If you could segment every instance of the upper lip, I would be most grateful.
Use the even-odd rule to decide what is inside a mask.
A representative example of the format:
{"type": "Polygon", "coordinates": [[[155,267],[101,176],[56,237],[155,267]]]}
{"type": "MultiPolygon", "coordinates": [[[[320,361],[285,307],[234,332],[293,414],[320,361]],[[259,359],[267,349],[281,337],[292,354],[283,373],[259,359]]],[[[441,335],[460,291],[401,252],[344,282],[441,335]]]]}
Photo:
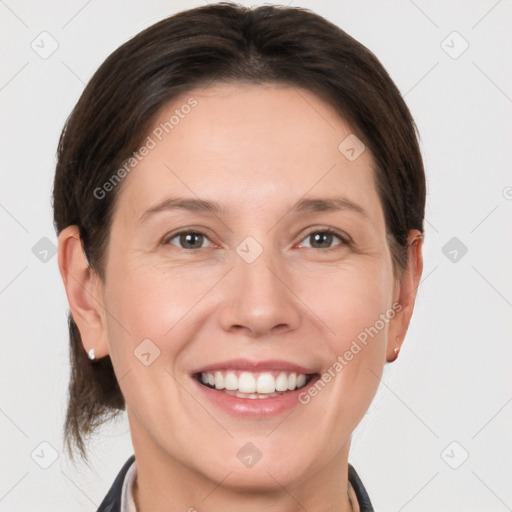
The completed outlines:
{"type": "Polygon", "coordinates": [[[282,370],[300,373],[301,374],[312,374],[316,373],[314,370],[288,361],[274,359],[270,360],[255,361],[247,359],[233,359],[214,363],[199,368],[193,371],[192,374],[196,374],[209,372],[217,370],[228,370],[232,369],[253,372],[261,372],[267,370],[282,370]]]}

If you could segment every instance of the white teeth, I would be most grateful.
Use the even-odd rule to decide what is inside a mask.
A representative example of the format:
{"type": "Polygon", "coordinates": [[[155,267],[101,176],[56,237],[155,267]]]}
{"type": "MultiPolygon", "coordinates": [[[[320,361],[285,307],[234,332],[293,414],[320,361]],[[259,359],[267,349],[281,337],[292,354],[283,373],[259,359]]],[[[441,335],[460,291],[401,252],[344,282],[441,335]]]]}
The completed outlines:
{"type": "Polygon", "coordinates": [[[238,391],[225,391],[225,393],[241,398],[258,399],[262,399],[271,398],[275,397],[280,396],[280,393],[274,392],[275,393],[263,394],[254,393],[250,394],[241,393],[238,391]]]}
{"type": "Polygon", "coordinates": [[[229,390],[238,390],[238,380],[237,376],[233,373],[232,372],[228,372],[225,376],[224,384],[226,389],[229,390]]]}
{"type": "Polygon", "coordinates": [[[271,374],[267,373],[263,373],[258,376],[256,384],[256,389],[257,393],[263,393],[267,394],[270,393],[275,392],[275,379],[271,374]]]}
{"type": "Polygon", "coordinates": [[[214,385],[216,389],[220,389],[218,390],[224,389],[225,385],[224,382],[224,378],[221,372],[217,371],[216,373],[215,371],[215,381],[214,385]]]}
{"type": "Polygon", "coordinates": [[[289,390],[288,389],[288,378],[286,374],[287,373],[281,372],[283,373],[280,373],[276,380],[275,387],[276,391],[280,391],[280,392],[289,390]]]}
{"type": "Polygon", "coordinates": [[[245,397],[254,398],[266,398],[272,396],[279,396],[275,393],[280,393],[297,389],[302,387],[306,384],[307,376],[303,374],[281,372],[275,377],[275,373],[267,372],[260,373],[227,371],[217,371],[213,372],[205,372],[201,373],[200,378],[201,382],[210,386],[218,390],[224,390],[236,396],[245,393],[245,397]]]}
{"type": "Polygon", "coordinates": [[[244,393],[255,393],[256,389],[256,382],[255,378],[251,373],[247,372],[242,372],[238,379],[238,388],[239,392],[244,393]]]}

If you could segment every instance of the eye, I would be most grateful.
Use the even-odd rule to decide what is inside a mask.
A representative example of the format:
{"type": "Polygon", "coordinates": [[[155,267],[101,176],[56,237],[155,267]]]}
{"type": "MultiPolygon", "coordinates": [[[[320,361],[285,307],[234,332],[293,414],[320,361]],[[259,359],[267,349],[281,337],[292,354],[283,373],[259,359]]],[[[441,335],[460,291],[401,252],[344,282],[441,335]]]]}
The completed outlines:
{"type": "MultiPolygon", "coordinates": [[[[323,229],[310,232],[300,243],[299,247],[304,247],[318,249],[330,249],[336,246],[341,246],[349,244],[343,237],[332,230],[328,229],[323,229]]],[[[174,234],[164,243],[177,246],[183,249],[190,250],[199,249],[207,247],[210,241],[208,237],[202,233],[194,231],[187,231],[174,234]]]]}
{"type": "Polygon", "coordinates": [[[178,233],[170,237],[166,242],[170,244],[175,245],[183,249],[198,249],[208,246],[204,244],[209,240],[207,236],[199,232],[189,231],[185,232],[178,233]]]}
{"type": "Polygon", "coordinates": [[[303,240],[299,246],[304,247],[319,249],[329,249],[333,247],[333,241],[335,246],[338,245],[346,245],[347,243],[342,237],[335,232],[331,230],[327,229],[311,231],[303,240]],[[304,243],[304,241],[309,241],[309,243],[304,243]],[[334,243],[337,241],[339,243],[334,243]]]}

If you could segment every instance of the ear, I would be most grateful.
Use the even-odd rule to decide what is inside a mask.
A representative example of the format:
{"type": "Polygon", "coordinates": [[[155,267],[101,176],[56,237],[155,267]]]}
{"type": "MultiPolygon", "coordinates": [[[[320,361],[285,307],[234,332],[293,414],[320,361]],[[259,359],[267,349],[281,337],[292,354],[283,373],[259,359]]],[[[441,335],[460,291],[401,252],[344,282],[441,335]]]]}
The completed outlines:
{"type": "Polygon", "coordinates": [[[423,236],[421,232],[417,230],[410,230],[407,242],[407,266],[401,279],[397,283],[394,296],[394,303],[399,303],[401,308],[389,323],[387,353],[387,362],[393,362],[397,357],[406,335],[413,312],[417,291],[422,273],[423,267],[423,258],[422,254],[423,240],[423,236]]]}
{"type": "Polygon", "coordinates": [[[58,238],[58,264],[73,318],[78,327],[83,345],[86,352],[94,348],[96,359],[106,356],[108,352],[108,346],[106,333],[105,310],[103,304],[103,285],[96,273],[89,265],[83,249],[77,225],[72,225],[62,230],[58,238]]]}

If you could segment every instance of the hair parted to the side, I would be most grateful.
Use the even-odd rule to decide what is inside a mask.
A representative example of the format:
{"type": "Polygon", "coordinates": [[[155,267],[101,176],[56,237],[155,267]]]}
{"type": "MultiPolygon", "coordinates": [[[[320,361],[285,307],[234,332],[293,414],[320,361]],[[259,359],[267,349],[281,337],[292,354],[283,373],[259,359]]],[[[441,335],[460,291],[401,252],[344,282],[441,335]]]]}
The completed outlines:
{"type": "MultiPolygon", "coordinates": [[[[156,115],[170,100],[194,88],[220,82],[280,83],[307,89],[329,102],[347,122],[371,152],[376,164],[375,182],[384,213],[395,273],[399,277],[407,266],[407,236],[410,229],[423,230],[426,188],[423,164],[413,119],[397,88],[381,64],[371,52],[337,26],[306,9],[276,6],[248,8],[225,2],[184,11],[163,20],[144,30],[112,53],[92,77],[67,121],[60,137],[53,195],[54,221],[57,233],[69,225],[77,225],[90,268],[104,280],[104,261],[113,211],[122,183],[99,200],[94,193],[139,146],[146,136],[156,115]]],[[[103,423],[125,409],[125,403],[109,357],[94,361],[88,359],[76,324],[69,314],[71,372],[64,436],[69,453],[73,459],[73,446],[87,460],[85,440],[103,423]]]]}

